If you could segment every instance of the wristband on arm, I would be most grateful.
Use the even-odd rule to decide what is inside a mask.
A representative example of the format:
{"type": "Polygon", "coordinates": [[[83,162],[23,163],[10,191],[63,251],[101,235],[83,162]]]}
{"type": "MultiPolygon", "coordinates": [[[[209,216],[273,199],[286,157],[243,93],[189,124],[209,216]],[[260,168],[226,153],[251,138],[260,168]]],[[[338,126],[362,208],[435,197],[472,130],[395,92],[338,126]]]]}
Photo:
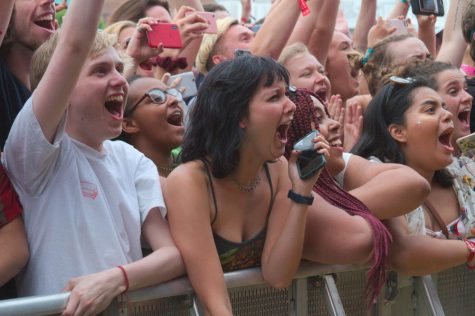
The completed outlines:
{"type": "Polygon", "coordinates": [[[314,197],[311,195],[307,197],[308,196],[303,196],[294,192],[291,190],[289,190],[288,194],[288,198],[295,202],[296,203],[301,204],[312,205],[314,200],[314,197]]]}
{"type": "Polygon", "coordinates": [[[124,277],[125,287],[124,291],[120,294],[122,294],[128,291],[129,287],[129,282],[126,270],[125,269],[122,265],[120,265],[116,267],[119,268],[122,272],[124,277]]]}

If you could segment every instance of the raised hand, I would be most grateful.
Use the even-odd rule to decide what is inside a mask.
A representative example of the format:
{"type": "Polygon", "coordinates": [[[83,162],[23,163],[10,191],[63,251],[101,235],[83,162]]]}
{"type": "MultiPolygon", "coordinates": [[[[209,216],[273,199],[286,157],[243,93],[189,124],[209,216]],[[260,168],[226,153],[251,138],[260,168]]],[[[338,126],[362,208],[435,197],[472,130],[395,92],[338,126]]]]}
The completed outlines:
{"type": "Polygon", "coordinates": [[[195,14],[196,10],[190,7],[186,6],[182,6],[179,10],[174,18],[173,23],[177,24],[180,30],[180,34],[182,39],[183,47],[186,47],[192,40],[203,37],[203,32],[207,29],[208,25],[207,21],[202,17],[197,14],[195,14]]]}
{"type": "Polygon", "coordinates": [[[356,103],[347,103],[346,113],[343,126],[344,134],[344,143],[343,147],[346,152],[350,151],[352,147],[356,144],[361,134],[363,125],[363,117],[362,112],[363,114],[362,106],[356,103]]]}
{"type": "Polygon", "coordinates": [[[372,47],[379,41],[383,39],[388,36],[392,35],[396,30],[396,28],[389,25],[388,21],[383,19],[382,17],[378,17],[375,25],[372,26],[368,33],[368,47],[372,47]]]}
{"type": "Polygon", "coordinates": [[[133,33],[126,51],[128,56],[130,56],[137,64],[147,60],[152,57],[158,56],[163,50],[162,44],[155,48],[149,47],[147,37],[147,31],[152,31],[152,25],[157,24],[158,20],[154,18],[147,17],[139,20],[138,22],[136,31],[133,33]]]}

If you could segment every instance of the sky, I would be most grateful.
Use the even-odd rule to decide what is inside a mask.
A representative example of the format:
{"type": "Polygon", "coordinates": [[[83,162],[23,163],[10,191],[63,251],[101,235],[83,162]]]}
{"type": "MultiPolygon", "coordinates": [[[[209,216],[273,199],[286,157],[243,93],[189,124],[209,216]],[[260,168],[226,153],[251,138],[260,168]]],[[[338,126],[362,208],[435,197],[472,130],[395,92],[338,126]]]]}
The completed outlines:
{"type": "MultiPolygon", "coordinates": [[[[351,30],[355,26],[358,13],[360,9],[360,1],[350,0],[340,0],[340,6],[343,10],[348,20],[351,30]]],[[[252,0],[252,15],[257,19],[262,18],[268,12],[271,0],[252,0]]],[[[240,0],[217,0],[217,2],[225,6],[230,12],[233,17],[240,18],[241,8],[240,0]]],[[[401,1],[399,0],[377,0],[378,5],[377,10],[377,16],[386,16],[391,10],[395,1],[401,1]]],[[[442,29],[445,22],[445,17],[439,17],[436,23],[436,31],[442,29]]],[[[444,0],[445,13],[447,13],[450,2],[449,0],[444,0]]],[[[413,23],[417,24],[412,12],[407,16],[412,18],[413,23]]]]}

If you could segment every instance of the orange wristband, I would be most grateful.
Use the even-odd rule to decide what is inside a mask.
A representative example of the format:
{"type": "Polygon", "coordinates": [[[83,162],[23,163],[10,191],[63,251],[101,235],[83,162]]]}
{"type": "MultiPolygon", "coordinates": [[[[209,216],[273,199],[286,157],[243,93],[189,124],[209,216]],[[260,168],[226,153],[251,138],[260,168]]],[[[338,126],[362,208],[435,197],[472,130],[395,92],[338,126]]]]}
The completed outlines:
{"type": "Polygon", "coordinates": [[[124,267],[120,265],[121,266],[117,266],[117,268],[119,268],[122,272],[124,277],[125,283],[126,288],[125,289],[122,293],[122,294],[128,291],[129,287],[129,282],[128,277],[126,271],[124,267]]]}

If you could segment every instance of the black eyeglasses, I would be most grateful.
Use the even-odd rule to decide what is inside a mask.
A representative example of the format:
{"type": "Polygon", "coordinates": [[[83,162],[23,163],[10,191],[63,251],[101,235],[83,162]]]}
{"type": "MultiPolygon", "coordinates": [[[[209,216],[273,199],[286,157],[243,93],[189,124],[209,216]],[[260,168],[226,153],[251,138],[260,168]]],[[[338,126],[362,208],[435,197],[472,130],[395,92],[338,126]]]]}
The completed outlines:
{"type": "Polygon", "coordinates": [[[130,115],[145,98],[149,97],[152,102],[156,104],[162,104],[166,102],[167,100],[167,95],[171,95],[171,96],[175,97],[178,102],[182,102],[183,101],[183,97],[180,91],[176,90],[178,89],[171,88],[164,91],[157,88],[153,88],[147,92],[133,105],[127,110],[125,112],[125,116],[130,115]]]}

